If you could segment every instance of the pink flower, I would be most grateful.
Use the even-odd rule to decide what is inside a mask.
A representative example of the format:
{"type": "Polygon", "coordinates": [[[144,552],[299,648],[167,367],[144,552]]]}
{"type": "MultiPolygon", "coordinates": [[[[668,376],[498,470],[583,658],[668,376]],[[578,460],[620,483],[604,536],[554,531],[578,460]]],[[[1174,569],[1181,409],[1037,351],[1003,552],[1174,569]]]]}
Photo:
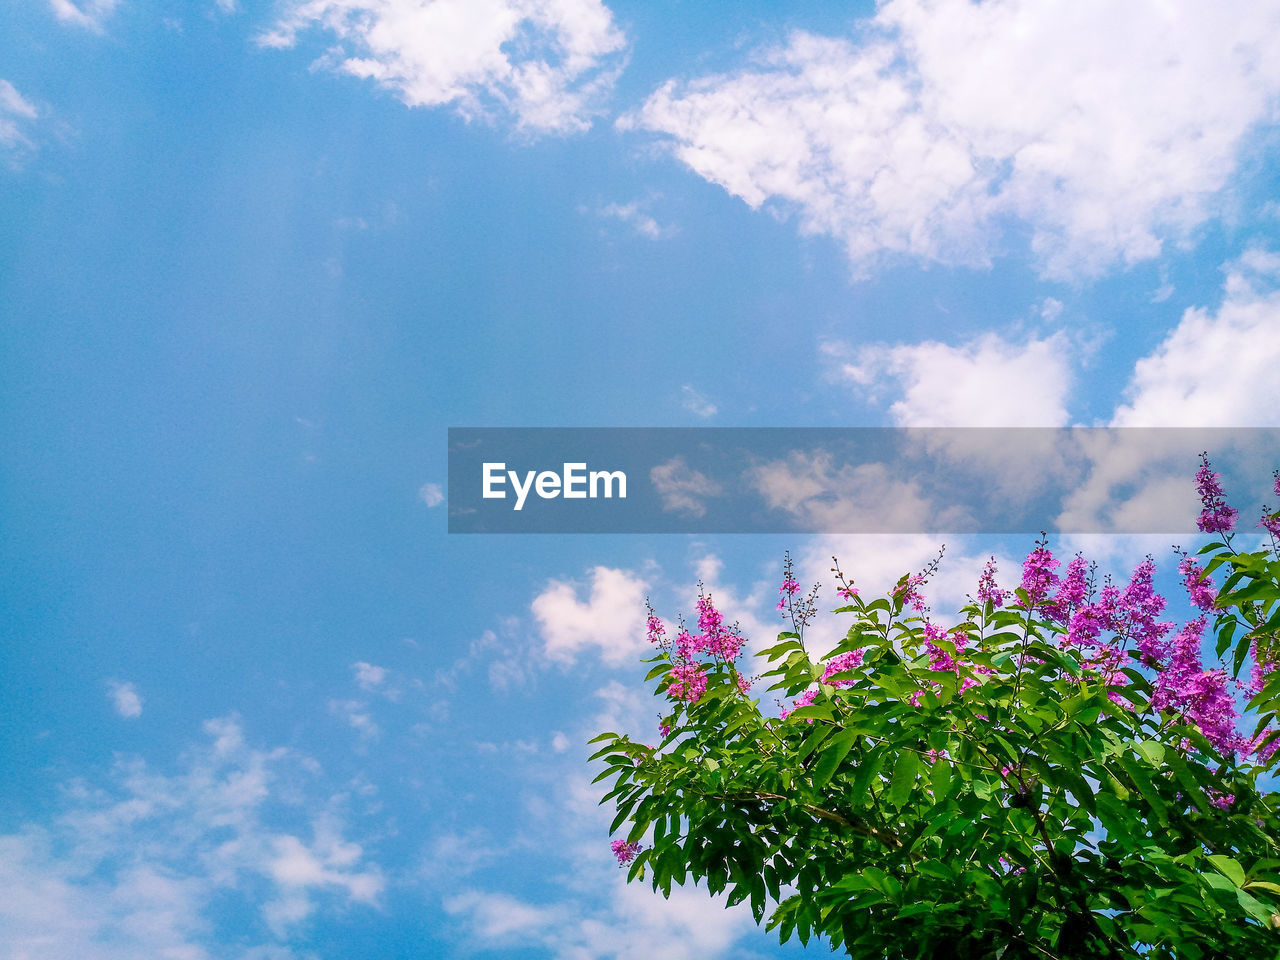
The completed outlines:
{"type": "MultiPolygon", "coordinates": [[[[795,710],[812,704],[817,694],[817,689],[810,689],[805,691],[794,701],[790,710],[785,709],[780,711],[779,718],[785,720],[795,710]]],[[[810,718],[806,721],[811,724],[814,721],[810,718]]]]}
{"type": "Polygon", "coordinates": [[[857,650],[835,657],[827,663],[822,678],[822,682],[827,682],[838,688],[854,686],[855,681],[850,679],[828,679],[838,674],[853,670],[861,665],[865,653],[861,650],[857,650]]]}
{"type": "Polygon", "coordinates": [[[661,645],[665,640],[665,629],[661,620],[650,610],[647,619],[647,637],[649,642],[661,645]]]}
{"type": "Polygon", "coordinates": [[[1028,596],[1028,602],[1034,606],[1047,598],[1050,591],[1059,581],[1055,571],[1060,564],[1043,543],[1039,543],[1024,561],[1021,587],[1028,596]]]}
{"type": "Polygon", "coordinates": [[[628,842],[619,839],[612,842],[611,848],[618,861],[619,865],[624,865],[632,861],[641,849],[641,845],[637,842],[628,842]]]}
{"type": "Polygon", "coordinates": [[[926,580],[922,575],[911,575],[896,586],[893,591],[893,596],[901,601],[904,607],[909,606],[920,613],[926,609],[925,599],[919,592],[917,588],[926,580]]]}
{"type": "Polygon", "coordinates": [[[784,579],[779,589],[780,598],[777,605],[777,610],[785,610],[788,604],[789,599],[799,591],[800,587],[799,583],[794,579],[788,569],[784,575],[784,579]]]}
{"type": "Polygon", "coordinates": [[[1002,607],[1005,597],[1005,591],[997,586],[995,576],[997,569],[996,561],[993,555],[987,562],[979,581],[977,591],[977,599],[979,603],[984,605],[989,603],[996,608],[1002,607]]]}
{"type": "Polygon", "coordinates": [[[737,685],[741,693],[745,695],[749,693],[751,686],[751,681],[747,678],[741,675],[737,676],[737,685]]]}
{"type": "Polygon", "coordinates": [[[1202,610],[1213,610],[1216,598],[1216,585],[1191,557],[1184,557],[1179,565],[1179,571],[1183,578],[1184,586],[1193,605],[1202,610]]]}
{"type": "Polygon", "coordinates": [[[676,699],[685,700],[691,703],[696,702],[706,690],[707,680],[700,664],[693,663],[689,664],[678,664],[672,667],[669,675],[671,679],[668,688],[668,694],[676,699]]]}
{"type": "Polygon", "coordinates": [[[1197,522],[1198,529],[1206,533],[1227,533],[1233,530],[1237,511],[1226,504],[1220,481],[1220,475],[1212,470],[1207,454],[1201,453],[1201,466],[1196,475],[1197,489],[1202,505],[1202,511],[1197,522]]]}
{"type": "Polygon", "coordinates": [[[845,585],[838,588],[837,593],[846,599],[852,600],[856,598],[859,592],[857,587],[850,585],[845,585]]]}
{"type": "Polygon", "coordinates": [[[1078,609],[1084,604],[1088,587],[1088,565],[1082,556],[1078,555],[1069,562],[1065,576],[1060,582],[1059,588],[1051,603],[1046,607],[1049,615],[1060,622],[1067,622],[1074,611],[1078,609]]]}

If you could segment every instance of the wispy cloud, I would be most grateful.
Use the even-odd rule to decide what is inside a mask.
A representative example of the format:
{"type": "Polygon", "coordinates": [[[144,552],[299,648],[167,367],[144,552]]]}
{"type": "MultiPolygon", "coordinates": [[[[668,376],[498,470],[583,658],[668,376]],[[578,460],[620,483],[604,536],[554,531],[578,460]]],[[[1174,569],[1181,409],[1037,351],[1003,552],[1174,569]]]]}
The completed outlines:
{"type": "MultiPolygon", "coordinates": [[[[66,792],[66,807],[46,826],[29,825],[0,838],[0,923],[13,956],[52,956],[104,960],[167,956],[194,959],[231,954],[218,945],[215,913],[233,899],[245,897],[277,938],[288,938],[318,910],[328,906],[376,905],[385,885],[380,869],[369,862],[362,847],[346,838],[343,796],[318,793],[308,759],[285,748],[258,749],[248,746],[238,720],[228,716],[205,724],[206,739],[185,754],[173,772],[162,772],[137,759],[120,759],[106,784],[73,783],[66,792]]],[[[307,956],[270,939],[258,945],[236,942],[234,956],[261,960],[302,960],[307,956]]]]}
{"type": "Polygon", "coordinates": [[[11,155],[26,153],[34,149],[34,143],[29,133],[30,127],[39,115],[37,108],[29,101],[7,80],[0,79],[0,149],[11,155]]]}
{"type": "Polygon", "coordinates": [[[723,488],[700,471],[690,468],[682,457],[675,457],[652,468],[650,472],[650,480],[662,501],[663,509],[669,512],[680,513],[695,517],[703,517],[706,512],[705,500],[709,497],[719,496],[723,488]]]}
{"type": "Polygon", "coordinates": [[[104,21],[114,12],[120,0],[80,0],[79,4],[72,0],[48,0],[55,15],[61,22],[95,32],[101,32],[104,21]]]}
{"type": "Polygon", "coordinates": [[[668,236],[675,232],[674,228],[661,226],[645,209],[647,205],[640,201],[634,201],[624,204],[610,203],[594,211],[601,217],[617,220],[628,225],[638,234],[648,239],[655,240],[668,236]]]}
{"type": "Polygon", "coordinates": [[[690,385],[686,384],[681,387],[682,406],[687,410],[704,419],[714,416],[718,411],[717,406],[713,403],[701,392],[690,385]]]}

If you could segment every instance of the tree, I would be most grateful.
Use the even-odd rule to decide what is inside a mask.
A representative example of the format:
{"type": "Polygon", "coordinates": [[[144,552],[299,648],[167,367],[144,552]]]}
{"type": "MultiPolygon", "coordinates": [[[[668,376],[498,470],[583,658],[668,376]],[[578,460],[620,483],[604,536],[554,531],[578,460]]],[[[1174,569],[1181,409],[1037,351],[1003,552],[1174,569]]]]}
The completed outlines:
{"type": "Polygon", "coordinates": [[[1198,476],[1204,508],[1200,528],[1219,537],[1178,566],[1197,616],[1180,627],[1159,619],[1167,603],[1153,588],[1154,560],[1143,561],[1126,584],[1103,583],[1081,556],[1062,567],[1043,541],[1027,557],[1017,589],[1000,590],[992,560],[960,622],[942,629],[933,620],[921,594],[934,567],[901,579],[890,595],[868,600],[835,568],[847,633],[824,658],[809,651],[804,635],[816,612],[816,591],[802,595],[788,558],[778,601],[792,627],[755,655],[764,664],[759,681],[791,701],[775,718],[750,694],[742,636],[726,624],[708,594],[698,598],[698,627],[671,630],[650,611],[651,680],[666,703],[658,746],[608,732],[596,738],[616,815],[614,851],[633,879],[647,879],[660,892],[692,880],[749,907],[785,940],[821,936],[853,958],[1268,958],[1280,956],[1280,836],[1276,796],[1262,788],[1280,742],[1273,726],[1280,703],[1280,671],[1270,671],[1280,617],[1280,513],[1263,515],[1271,549],[1243,553],[1233,546],[1234,515],[1206,458],[1198,476]],[[1256,725],[1243,730],[1233,691],[1243,687],[1256,725]],[[1202,664],[1202,634],[1211,628],[1220,667],[1202,664]]]}

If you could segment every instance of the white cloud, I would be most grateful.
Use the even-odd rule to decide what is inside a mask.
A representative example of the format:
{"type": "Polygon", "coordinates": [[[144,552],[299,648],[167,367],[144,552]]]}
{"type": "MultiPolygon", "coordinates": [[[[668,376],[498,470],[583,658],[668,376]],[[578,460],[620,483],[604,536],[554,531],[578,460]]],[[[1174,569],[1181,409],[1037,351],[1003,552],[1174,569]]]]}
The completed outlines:
{"type": "Polygon", "coordinates": [[[103,23],[114,11],[120,0],[82,0],[78,3],[67,0],[49,0],[50,5],[57,18],[62,22],[96,32],[101,32],[103,23]]]}
{"type": "Polygon", "coordinates": [[[1250,129],[1270,120],[1280,88],[1280,7],[1244,0],[1208,6],[1193,0],[1146,0],[1119,5],[1101,0],[888,0],[858,30],[858,42],[799,33],[739,72],[665,84],[620,124],[669,136],[675,155],[702,176],[757,208],[770,201],[798,211],[803,232],[837,237],[860,273],[887,254],[952,263],[986,265],[1009,224],[1029,227],[1032,249],[1047,276],[1083,276],[1156,256],[1166,239],[1180,239],[1215,212],[1216,196],[1229,182],[1250,129]]]}
{"type": "Polygon", "coordinates": [[[442,504],[445,499],[444,492],[440,485],[436,483],[429,482],[423,485],[419,491],[419,497],[425,503],[428,508],[433,508],[442,504]]]}
{"type": "MultiPolygon", "coordinates": [[[[1068,425],[1067,403],[1073,380],[1073,348],[1063,332],[1040,339],[1030,338],[1024,343],[1011,342],[992,332],[957,347],[931,340],[912,345],[872,345],[859,349],[852,360],[841,363],[837,375],[873,401],[890,386],[898,397],[888,409],[895,425],[903,427],[1055,427],[1068,425]]],[[[823,346],[824,353],[837,358],[847,350],[839,343],[830,343],[823,346]]]]}
{"type": "Polygon", "coordinates": [[[380,870],[368,862],[362,848],[344,838],[341,795],[317,796],[306,759],[283,748],[260,750],[248,747],[235,717],[206,723],[209,740],[185,753],[174,773],[158,772],[139,760],[118,760],[109,782],[99,787],[76,781],[65,792],[67,807],[46,826],[28,825],[0,838],[0,928],[5,929],[6,956],[126,960],[144,956],[196,960],[227,955],[256,960],[302,960],[282,944],[218,946],[214,919],[235,898],[263,895],[255,904],[280,938],[291,934],[304,918],[330,903],[375,905],[384,885],[380,870]],[[285,820],[302,821],[302,830],[284,829],[285,820]]]}
{"type": "Polygon", "coordinates": [[[21,95],[17,89],[8,80],[0,79],[0,148],[11,151],[22,151],[32,149],[34,145],[26,130],[39,115],[35,106],[21,95]]]}
{"type": "Polygon", "coordinates": [[[370,692],[375,691],[384,684],[388,676],[388,669],[362,661],[352,664],[355,681],[361,689],[370,692]]]}
{"type": "Polygon", "coordinates": [[[1247,427],[1280,426],[1280,292],[1275,288],[1280,276],[1280,255],[1254,249],[1227,267],[1223,302],[1215,313],[1199,307],[1186,310],[1180,321],[1151,354],[1139,360],[1110,425],[1120,427],[1247,427]]]}
{"type": "Polygon", "coordinates": [[[753,468],[747,479],[769,508],[786,512],[796,519],[804,529],[820,532],[887,532],[915,530],[928,523],[946,523],[937,509],[922,492],[918,483],[907,471],[893,471],[884,463],[837,463],[829,452],[821,450],[807,452],[795,451],[785,459],[766,462],[753,468]]]}
{"type": "Polygon", "coordinates": [[[662,226],[644,210],[644,206],[639,200],[626,204],[610,203],[596,211],[600,216],[618,220],[631,226],[637,234],[655,241],[671,234],[674,230],[662,226]]]}
{"type": "Polygon", "coordinates": [[[409,106],[453,105],[467,119],[502,113],[513,115],[518,127],[528,131],[571,132],[585,129],[614,82],[625,40],[601,0],[294,0],[274,28],[258,37],[264,47],[294,47],[300,33],[318,26],[338,41],[320,63],[392,90],[409,106]]]}
{"type": "Polygon", "coordinates": [[[342,720],[359,734],[362,741],[368,741],[376,739],[380,736],[381,730],[368,711],[368,704],[360,701],[334,699],[329,701],[329,708],[331,713],[342,720]]]}
{"type": "Polygon", "coordinates": [[[722,493],[721,486],[701,472],[690,468],[682,457],[677,456],[650,469],[650,479],[661,499],[664,511],[684,514],[694,517],[702,517],[706,514],[705,499],[722,493]]]}
{"type": "Polygon", "coordinates": [[[687,410],[704,419],[714,416],[718,411],[718,407],[703,394],[690,385],[683,385],[681,389],[682,397],[682,406],[687,410]]]}
{"type": "Polygon", "coordinates": [[[122,718],[136,718],[142,714],[142,699],[132,684],[113,681],[108,682],[108,691],[116,711],[122,718]]]}
{"type": "Polygon", "coordinates": [[[596,647],[605,662],[614,665],[630,662],[646,644],[644,598],[648,583],[626,571],[599,566],[592,569],[589,596],[586,602],[578,600],[578,584],[554,580],[532,601],[531,610],[539,625],[546,655],[553,660],[571,662],[580,650],[596,647]]]}

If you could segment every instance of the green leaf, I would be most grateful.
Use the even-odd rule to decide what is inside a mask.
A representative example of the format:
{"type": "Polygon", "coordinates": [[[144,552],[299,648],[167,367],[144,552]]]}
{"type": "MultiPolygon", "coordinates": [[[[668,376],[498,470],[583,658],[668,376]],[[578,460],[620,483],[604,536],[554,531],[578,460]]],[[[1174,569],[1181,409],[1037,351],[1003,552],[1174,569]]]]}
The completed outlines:
{"type": "Polygon", "coordinates": [[[834,774],[839,765],[843,761],[859,738],[858,733],[846,731],[828,741],[821,750],[820,757],[814,768],[812,779],[815,786],[821,786],[826,784],[834,774]]]}
{"type": "Polygon", "coordinates": [[[897,808],[901,808],[910,796],[915,786],[919,768],[919,756],[913,750],[903,749],[894,767],[888,797],[890,803],[897,808]]]}
{"type": "Polygon", "coordinates": [[[1213,854],[1207,858],[1216,869],[1231,880],[1236,887],[1243,887],[1245,882],[1245,872],[1239,863],[1234,859],[1225,855],[1213,854]]]}

